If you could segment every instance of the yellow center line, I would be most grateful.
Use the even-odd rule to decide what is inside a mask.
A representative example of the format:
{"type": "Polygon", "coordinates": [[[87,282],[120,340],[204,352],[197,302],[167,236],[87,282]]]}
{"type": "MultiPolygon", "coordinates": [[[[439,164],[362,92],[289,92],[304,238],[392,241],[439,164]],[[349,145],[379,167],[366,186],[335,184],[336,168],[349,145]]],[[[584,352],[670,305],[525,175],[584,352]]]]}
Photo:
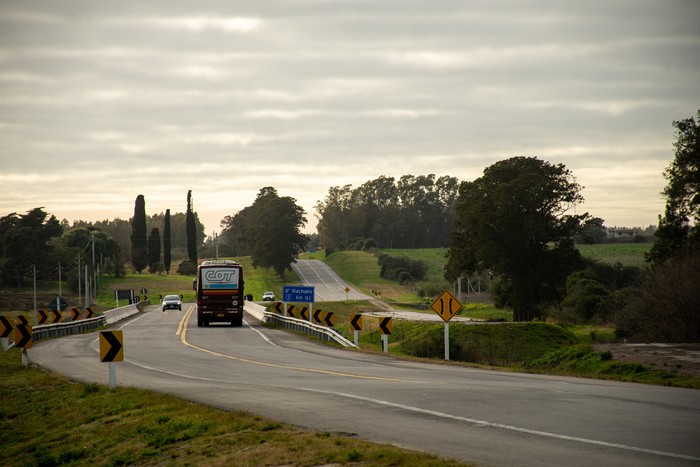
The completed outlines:
{"type": "Polygon", "coordinates": [[[187,311],[180,322],[177,333],[180,337],[181,343],[187,346],[200,351],[216,356],[242,362],[269,367],[316,373],[353,378],[360,379],[387,381],[407,381],[407,380],[395,378],[379,377],[360,375],[325,370],[315,369],[258,361],[221,353],[203,348],[188,342],[186,337],[188,326],[188,322],[190,317],[194,311],[195,307],[193,304],[187,311]]]}

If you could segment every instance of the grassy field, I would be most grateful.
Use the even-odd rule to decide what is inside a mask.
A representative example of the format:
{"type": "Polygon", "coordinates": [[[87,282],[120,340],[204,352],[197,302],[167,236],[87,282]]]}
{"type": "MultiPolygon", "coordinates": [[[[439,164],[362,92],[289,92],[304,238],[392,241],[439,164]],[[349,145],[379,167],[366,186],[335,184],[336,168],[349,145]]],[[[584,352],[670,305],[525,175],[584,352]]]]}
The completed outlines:
{"type": "Polygon", "coordinates": [[[644,260],[645,253],[651,251],[652,243],[611,243],[609,244],[577,245],[577,248],[583,257],[609,264],[614,264],[619,263],[625,266],[645,267],[649,265],[644,260]]]}

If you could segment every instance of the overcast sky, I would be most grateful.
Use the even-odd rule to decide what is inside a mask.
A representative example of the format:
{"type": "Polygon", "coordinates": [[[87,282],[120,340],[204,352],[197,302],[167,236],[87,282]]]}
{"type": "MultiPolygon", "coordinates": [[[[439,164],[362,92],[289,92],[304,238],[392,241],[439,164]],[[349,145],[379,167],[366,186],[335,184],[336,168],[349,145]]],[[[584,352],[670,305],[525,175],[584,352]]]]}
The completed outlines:
{"type": "Polygon", "coordinates": [[[0,216],[41,206],[62,220],[130,219],[137,194],[145,195],[147,214],[186,211],[186,190],[192,190],[195,208],[208,234],[220,230],[220,220],[252,204],[261,187],[275,186],[280,196],[292,196],[307,212],[307,232],[316,231],[315,205],[333,186],[358,185],[381,176],[442,174],[473,181],[492,163],[514,156],[531,156],[567,165],[583,188],[585,203],[579,210],[604,219],[607,226],[649,226],[663,210],[664,168],[673,160],[674,121],[695,116],[700,106],[700,0],[561,1],[361,0],[68,1],[0,1],[0,216]]]}

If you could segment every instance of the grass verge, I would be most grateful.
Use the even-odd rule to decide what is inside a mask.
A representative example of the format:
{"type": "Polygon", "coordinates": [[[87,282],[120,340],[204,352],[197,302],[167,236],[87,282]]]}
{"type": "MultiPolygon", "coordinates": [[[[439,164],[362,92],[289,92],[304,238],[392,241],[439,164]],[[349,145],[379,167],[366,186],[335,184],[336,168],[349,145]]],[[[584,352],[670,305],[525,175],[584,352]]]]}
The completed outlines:
{"type": "Polygon", "coordinates": [[[0,406],[0,450],[9,465],[42,466],[68,464],[77,466],[168,465],[236,466],[269,465],[323,465],[327,464],[384,466],[401,465],[451,466],[464,464],[440,459],[434,456],[330,433],[308,431],[243,412],[227,412],[195,404],[166,395],[133,388],[118,388],[114,390],[95,384],[78,384],[31,366],[22,368],[20,351],[14,348],[0,354],[0,399],[5,402],[0,406]]]}

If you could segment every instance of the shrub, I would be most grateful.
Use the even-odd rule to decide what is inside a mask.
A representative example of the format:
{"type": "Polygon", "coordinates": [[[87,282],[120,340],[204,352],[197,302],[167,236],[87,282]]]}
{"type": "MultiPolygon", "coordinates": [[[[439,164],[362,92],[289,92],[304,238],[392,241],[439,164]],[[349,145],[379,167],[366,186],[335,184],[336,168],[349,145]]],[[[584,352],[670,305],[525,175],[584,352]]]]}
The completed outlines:
{"type": "Polygon", "coordinates": [[[427,267],[423,262],[402,256],[393,256],[385,254],[380,254],[378,258],[378,263],[380,266],[380,273],[381,277],[391,280],[397,280],[402,283],[406,280],[420,280],[425,278],[427,267]],[[404,280],[402,282],[402,276],[404,280]]]}
{"type": "Polygon", "coordinates": [[[197,265],[195,262],[189,261],[182,261],[178,267],[177,273],[183,275],[193,275],[197,273],[197,265]]]}

